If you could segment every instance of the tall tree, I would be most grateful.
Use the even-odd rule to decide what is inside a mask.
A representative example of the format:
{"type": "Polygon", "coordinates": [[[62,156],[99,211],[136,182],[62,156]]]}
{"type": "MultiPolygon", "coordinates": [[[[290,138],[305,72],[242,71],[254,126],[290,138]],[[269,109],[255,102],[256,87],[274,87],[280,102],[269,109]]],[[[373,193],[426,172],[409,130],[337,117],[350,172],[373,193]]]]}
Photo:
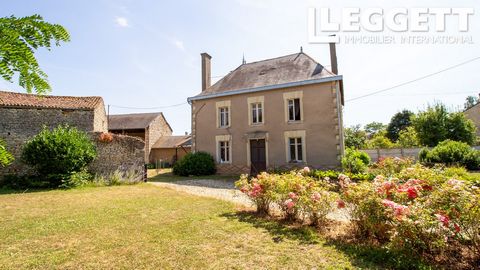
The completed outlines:
{"type": "Polygon", "coordinates": [[[366,132],[362,130],[360,125],[356,125],[348,128],[345,128],[345,133],[344,131],[345,137],[345,145],[347,148],[351,148],[360,149],[364,147],[367,139],[366,132]]]}
{"type": "Polygon", "coordinates": [[[395,142],[398,140],[400,131],[404,130],[405,129],[410,126],[411,126],[411,118],[414,114],[410,111],[408,110],[404,110],[402,111],[397,113],[392,117],[390,122],[387,127],[387,132],[386,136],[392,141],[395,142]]]}
{"type": "Polygon", "coordinates": [[[66,29],[61,25],[45,22],[40,15],[35,15],[19,18],[13,16],[0,18],[0,76],[12,83],[14,76],[17,72],[19,85],[25,89],[29,93],[34,91],[38,94],[45,94],[52,90],[49,84],[47,74],[41,70],[37,60],[34,55],[35,50],[42,48],[50,50],[53,41],[57,47],[62,41],[66,42],[71,39],[66,29]]]}
{"type": "Polygon", "coordinates": [[[380,133],[384,131],[386,127],[383,123],[377,122],[372,122],[365,125],[365,131],[367,134],[368,138],[371,138],[380,133]]]}
{"type": "Polygon", "coordinates": [[[466,100],[464,104],[464,109],[466,110],[474,106],[479,102],[479,98],[477,97],[472,96],[468,96],[466,99],[466,100]]]}
{"type": "Polygon", "coordinates": [[[438,103],[433,106],[429,106],[425,111],[419,113],[412,118],[413,125],[417,134],[420,144],[432,147],[437,145],[440,142],[449,139],[464,142],[472,145],[476,139],[476,128],[474,124],[471,120],[466,118],[464,114],[460,112],[449,112],[444,104],[438,103]]]}

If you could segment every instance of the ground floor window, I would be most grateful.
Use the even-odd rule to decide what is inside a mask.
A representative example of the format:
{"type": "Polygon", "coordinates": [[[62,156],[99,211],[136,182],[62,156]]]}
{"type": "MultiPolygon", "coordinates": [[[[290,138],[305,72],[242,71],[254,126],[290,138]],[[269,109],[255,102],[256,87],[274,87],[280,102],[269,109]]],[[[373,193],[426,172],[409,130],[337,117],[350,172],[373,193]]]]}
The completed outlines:
{"type": "Polygon", "coordinates": [[[296,138],[289,138],[289,161],[292,162],[302,162],[303,160],[302,137],[298,137],[296,138]]]}
{"type": "Polygon", "coordinates": [[[229,163],[230,161],[230,150],[231,152],[230,146],[230,142],[228,141],[220,141],[219,144],[219,158],[220,158],[219,162],[222,163],[229,163]]]}

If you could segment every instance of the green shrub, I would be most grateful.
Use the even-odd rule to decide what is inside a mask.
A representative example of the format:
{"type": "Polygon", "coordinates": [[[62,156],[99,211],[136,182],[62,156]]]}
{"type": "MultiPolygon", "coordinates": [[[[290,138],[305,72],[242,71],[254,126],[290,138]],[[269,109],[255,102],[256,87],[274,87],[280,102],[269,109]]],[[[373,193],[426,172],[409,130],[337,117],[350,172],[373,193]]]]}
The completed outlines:
{"type": "Polygon", "coordinates": [[[381,158],[375,163],[370,166],[368,171],[374,175],[381,175],[389,177],[393,176],[399,173],[404,169],[412,166],[413,160],[408,158],[390,157],[381,158]]]}
{"type": "Polygon", "coordinates": [[[36,169],[40,177],[44,178],[50,182],[51,186],[56,187],[61,186],[66,178],[77,172],[82,172],[86,167],[96,156],[96,150],[94,145],[90,140],[85,132],[78,131],[76,128],[67,126],[60,126],[52,130],[49,130],[45,128],[37,135],[25,144],[22,154],[22,161],[36,169]]]}
{"type": "MultiPolygon", "coordinates": [[[[336,181],[342,173],[342,172],[330,170],[325,171],[321,170],[312,170],[309,175],[316,178],[321,179],[327,179],[334,180],[336,181]]],[[[343,174],[345,174],[352,180],[356,181],[369,180],[373,180],[375,176],[374,174],[368,173],[350,173],[346,172],[343,174]]]]}
{"type": "Polygon", "coordinates": [[[62,184],[59,186],[62,188],[72,188],[76,187],[85,186],[89,184],[93,180],[93,176],[85,170],[78,172],[73,172],[72,174],[68,175],[60,175],[59,177],[63,178],[62,179],[62,184]]]}
{"type": "Polygon", "coordinates": [[[354,148],[347,148],[345,154],[341,161],[343,169],[347,172],[354,173],[362,173],[366,171],[370,162],[370,158],[367,153],[353,149],[354,148]]]}
{"type": "Polygon", "coordinates": [[[176,175],[185,176],[196,175],[194,176],[210,175],[215,174],[216,170],[214,158],[208,153],[204,152],[196,152],[194,153],[190,153],[186,154],[183,158],[176,162],[173,168],[173,173],[176,175]]]}
{"type": "Polygon", "coordinates": [[[12,155],[6,149],[6,145],[4,141],[0,139],[0,167],[3,167],[9,165],[14,159],[12,155]]]}
{"type": "Polygon", "coordinates": [[[425,163],[436,164],[440,163],[449,166],[458,165],[465,166],[467,169],[474,170],[478,169],[480,165],[480,156],[479,151],[472,148],[466,143],[449,140],[446,140],[441,142],[435,147],[431,150],[424,149],[420,152],[419,157],[420,161],[425,163]]]}

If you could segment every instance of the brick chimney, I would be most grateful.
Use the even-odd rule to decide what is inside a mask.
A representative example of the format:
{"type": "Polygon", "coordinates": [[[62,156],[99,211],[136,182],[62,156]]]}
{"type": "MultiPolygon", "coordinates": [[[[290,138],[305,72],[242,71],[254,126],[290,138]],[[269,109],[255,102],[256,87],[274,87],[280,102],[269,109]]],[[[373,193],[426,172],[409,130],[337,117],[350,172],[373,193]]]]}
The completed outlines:
{"type": "Polygon", "coordinates": [[[334,74],[338,75],[338,67],[337,63],[336,48],[336,44],[332,42],[333,43],[329,43],[330,49],[330,54],[331,66],[331,70],[334,74]]]}
{"type": "Polygon", "coordinates": [[[211,59],[212,57],[207,53],[201,53],[201,58],[202,78],[202,91],[206,90],[207,88],[211,86],[211,59]]]}

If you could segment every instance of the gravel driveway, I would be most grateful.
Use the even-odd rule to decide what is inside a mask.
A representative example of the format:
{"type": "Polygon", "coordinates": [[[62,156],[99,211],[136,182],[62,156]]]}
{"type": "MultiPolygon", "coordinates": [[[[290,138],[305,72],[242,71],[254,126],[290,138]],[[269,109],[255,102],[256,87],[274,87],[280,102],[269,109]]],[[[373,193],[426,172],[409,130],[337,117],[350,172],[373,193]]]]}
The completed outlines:
{"type": "MultiPolygon", "coordinates": [[[[253,207],[252,201],[244,194],[235,188],[234,180],[223,180],[200,179],[196,180],[184,180],[167,183],[163,182],[148,182],[151,184],[157,186],[164,187],[188,193],[193,195],[209,197],[232,202],[241,205],[249,207],[253,207]]],[[[345,209],[338,209],[334,212],[329,214],[328,218],[340,221],[349,221],[349,215],[345,209]]]]}

